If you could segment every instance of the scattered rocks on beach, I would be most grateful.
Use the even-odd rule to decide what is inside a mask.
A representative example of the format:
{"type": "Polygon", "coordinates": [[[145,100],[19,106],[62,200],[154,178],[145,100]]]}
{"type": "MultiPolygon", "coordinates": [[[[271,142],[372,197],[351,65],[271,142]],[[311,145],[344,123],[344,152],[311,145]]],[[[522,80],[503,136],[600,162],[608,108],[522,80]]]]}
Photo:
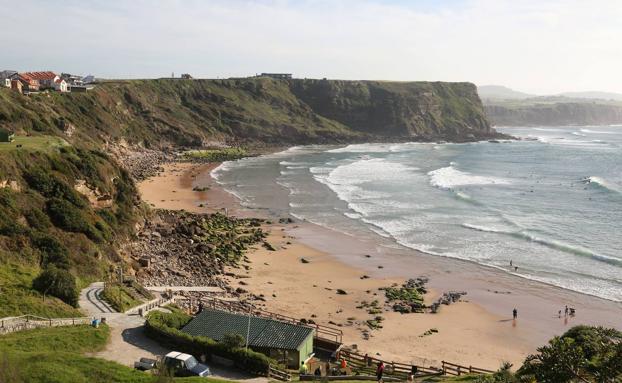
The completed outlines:
{"type": "Polygon", "coordinates": [[[467,293],[463,291],[459,292],[455,291],[449,291],[451,292],[446,292],[436,301],[430,306],[430,311],[433,313],[437,313],[442,305],[448,305],[460,301],[462,296],[466,295],[467,293]]]}
{"type": "Polygon", "coordinates": [[[224,266],[237,265],[245,260],[243,253],[249,246],[263,241],[266,235],[260,228],[260,220],[252,219],[239,219],[225,216],[221,214],[201,215],[168,211],[157,211],[154,217],[146,223],[138,235],[138,239],[127,246],[125,250],[133,261],[136,277],[140,283],[146,286],[216,286],[235,295],[241,294],[230,287],[223,278],[227,276],[224,271],[224,266]]]}

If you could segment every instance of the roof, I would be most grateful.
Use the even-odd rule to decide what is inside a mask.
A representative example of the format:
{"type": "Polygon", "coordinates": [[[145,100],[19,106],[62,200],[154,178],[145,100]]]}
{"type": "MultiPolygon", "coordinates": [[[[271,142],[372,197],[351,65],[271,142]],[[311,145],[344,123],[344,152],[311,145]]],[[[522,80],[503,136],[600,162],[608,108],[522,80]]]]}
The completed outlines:
{"type": "Polygon", "coordinates": [[[44,80],[53,80],[59,75],[57,75],[53,72],[49,71],[46,71],[42,72],[28,72],[20,73],[20,77],[21,76],[27,79],[44,80]]]}
{"type": "MultiPolygon", "coordinates": [[[[259,317],[250,316],[249,345],[253,347],[274,349],[297,350],[313,332],[312,328],[259,317]]],[[[187,324],[181,331],[194,336],[204,336],[218,341],[222,340],[225,334],[233,333],[242,335],[246,338],[249,322],[249,316],[210,309],[203,309],[203,311],[187,324]]]]}
{"type": "Polygon", "coordinates": [[[174,359],[185,361],[193,357],[191,355],[175,351],[173,351],[166,354],[166,358],[167,357],[174,359]]]}

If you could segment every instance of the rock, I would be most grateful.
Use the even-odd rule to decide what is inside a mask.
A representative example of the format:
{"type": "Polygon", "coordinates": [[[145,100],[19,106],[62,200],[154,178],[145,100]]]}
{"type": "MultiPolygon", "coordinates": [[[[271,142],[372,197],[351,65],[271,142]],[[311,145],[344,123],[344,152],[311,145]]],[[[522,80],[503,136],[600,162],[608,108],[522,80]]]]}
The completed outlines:
{"type": "Polygon", "coordinates": [[[301,263],[306,264],[310,263],[310,261],[304,258],[301,258],[300,261],[301,263]]]}
{"type": "Polygon", "coordinates": [[[337,289],[336,292],[339,295],[347,295],[347,292],[345,290],[341,289],[337,289]]]}

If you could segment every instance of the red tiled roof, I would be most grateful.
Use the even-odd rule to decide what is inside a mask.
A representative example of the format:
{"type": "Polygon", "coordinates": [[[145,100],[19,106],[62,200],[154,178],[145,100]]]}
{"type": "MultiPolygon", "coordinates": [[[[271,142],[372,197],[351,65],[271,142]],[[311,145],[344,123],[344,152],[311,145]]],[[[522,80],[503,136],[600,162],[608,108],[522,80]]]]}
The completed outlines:
{"type": "Polygon", "coordinates": [[[58,76],[53,72],[49,71],[44,71],[46,72],[28,72],[20,73],[19,75],[27,79],[44,80],[53,80],[53,79],[58,76]]]}

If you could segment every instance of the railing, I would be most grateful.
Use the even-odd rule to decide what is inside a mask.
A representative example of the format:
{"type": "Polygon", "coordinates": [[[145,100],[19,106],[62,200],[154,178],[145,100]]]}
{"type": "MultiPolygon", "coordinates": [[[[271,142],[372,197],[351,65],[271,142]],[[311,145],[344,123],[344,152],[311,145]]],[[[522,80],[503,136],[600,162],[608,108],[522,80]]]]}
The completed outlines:
{"type": "Polygon", "coordinates": [[[143,315],[152,310],[159,307],[174,303],[175,301],[175,297],[169,299],[165,298],[158,298],[142,304],[131,308],[125,311],[124,314],[128,315],[139,314],[143,315]]]}
{"type": "Polygon", "coordinates": [[[78,325],[89,324],[91,323],[92,319],[88,317],[68,318],[48,318],[31,315],[24,315],[16,317],[0,318],[0,335],[14,332],[43,327],[54,327],[78,325]]]}
{"type": "Polygon", "coordinates": [[[269,368],[268,377],[276,379],[276,380],[288,382],[291,381],[291,375],[285,371],[270,366],[269,368]]]}
{"type": "Polygon", "coordinates": [[[207,302],[207,306],[216,309],[221,309],[225,311],[247,314],[250,313],[256,316],[264,318],[277,320],[283,322],[309,327],[315,329],[315,337],[324,339],[341,344],[343,337],[343,332],[339,329],[328,326],[303,322],[295,318],[257,308],[251,308],[238,302],[225,301],[218,299],[212,299],[207,302]]]}
{"type": "Polygon", "coordinates": [[[416,370],[415,378],[438,376],[443,375],[443,371],[434,367],[426,367],[386,361],[369,356],[345,350],[341,350],[338,354],[338,358],[342,358],[346,360],[350,368],[357,373],[365,373],[371,375],[375,375],[377,363],[383,362],[385,366],[384,375],[395,377],[406,381],[407,376],[413,371],[414,366],[416,370]]]}
{"type": "Polygon", "coordinates": [[[460,376],[463,374],[491,374],[495,372],[490,370],[475,367],[471,366],[464,366],[444,361],[442,361],[442,366],[443,374],[447,375],[460,376]]]}

